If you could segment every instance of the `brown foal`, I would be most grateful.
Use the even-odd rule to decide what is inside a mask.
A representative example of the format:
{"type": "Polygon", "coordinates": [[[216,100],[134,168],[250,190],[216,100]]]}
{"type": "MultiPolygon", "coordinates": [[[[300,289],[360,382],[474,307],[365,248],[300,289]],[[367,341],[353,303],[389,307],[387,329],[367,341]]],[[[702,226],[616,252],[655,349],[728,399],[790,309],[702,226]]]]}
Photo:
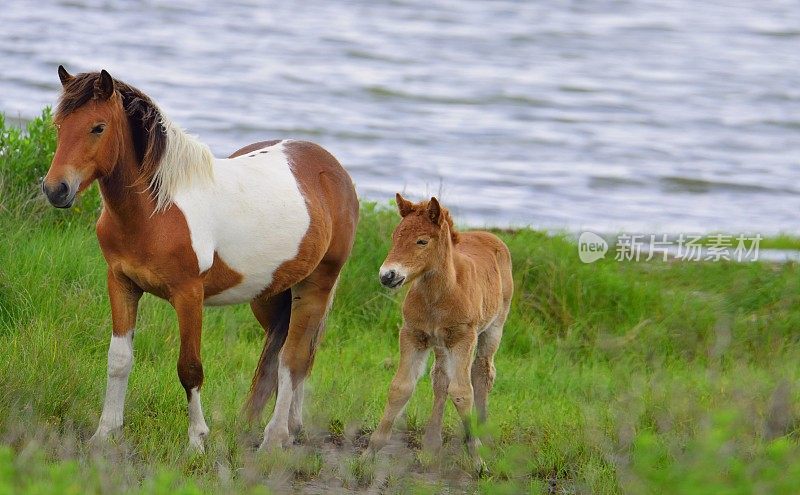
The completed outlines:
{"type": "Polygon", "coordinates": [[[479,423],[485,422],[487,414],[487,399],[495,378],[494,356],[498,348],[513,293],[513,285],[510,253],[505,244],[493,234],[486,232],[456,232],[449,212],[434,198],[415,205],[396,194],[397,204],[402,220],[392,235],[392,247],[380,270],[380,281],[385,287],[396,288],[406,284],[410,285],[403,307],[403,325],[399,332],[400,362],[390,387],[388,401],[382,418],[370,441],[368,453],[373,455],[387,443],[394,421],[407,403],[418,380],[425,370],[430,349],[434,349],[435,363],[431,372],[434,392],[433,412],[424,436],[424,447],[429,450],[437,450],[442,444],[442,419],[447,396],[451,398],[464,424],[466,446],[476,469],[482,472],[483,464],[478,453],[479,441],[470,428],[470,416],[474,402],[479,423]]]}

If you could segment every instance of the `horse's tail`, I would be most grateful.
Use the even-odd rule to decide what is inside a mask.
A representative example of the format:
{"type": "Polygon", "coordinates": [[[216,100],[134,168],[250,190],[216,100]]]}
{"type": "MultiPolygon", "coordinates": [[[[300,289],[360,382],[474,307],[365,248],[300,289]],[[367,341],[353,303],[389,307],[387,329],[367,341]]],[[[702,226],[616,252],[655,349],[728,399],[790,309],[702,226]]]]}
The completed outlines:
{"type": "Polygon", "coordinates": [[[247,419],[251,422],[259,418],[266,403],[277,389],[279,356],[280,351],[287,337],[291,312],[291,290],[288,289],[271,297],[269,301],[271,308],[269,314],[268,329],[264,345],[251,385],[248,399],[245,408],[247,419]]]}

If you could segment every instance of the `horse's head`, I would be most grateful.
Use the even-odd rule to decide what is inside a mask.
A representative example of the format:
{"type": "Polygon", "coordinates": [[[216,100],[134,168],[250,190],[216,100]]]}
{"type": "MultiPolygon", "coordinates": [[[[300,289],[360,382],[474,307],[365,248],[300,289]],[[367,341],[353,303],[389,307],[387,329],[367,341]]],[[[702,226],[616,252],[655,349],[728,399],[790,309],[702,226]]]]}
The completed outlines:
{"type": "Polygon", "coordinates": [[[392,245],[386,259],[380,268],[379,276],[382,284],[387,287],[396,288],[445,263],[450,253],[450,246],[458,241],[458,235],[453,226],[452,220],[447,210],[441,206],[435,197],[417,204],[407,201],[398,193],[396,197],[398,209],[402,219],[392,235],[392,245]]]}
{"type": "Polygon", "coordinates": [[[60,65],[58,71],[63,88],[63,92],[54,117],[54,123],[58,129],[57,148],[50,168],[42,184],[42,189],[53,206],[64,209],[72,206],[76,196],[96,179],[108,175],[118,161],[122,139],[127,128],[127,124],[121,96],[115,89],[115,80],[104,70],[98,73],[88,73],[72,76],[60,65]]]}

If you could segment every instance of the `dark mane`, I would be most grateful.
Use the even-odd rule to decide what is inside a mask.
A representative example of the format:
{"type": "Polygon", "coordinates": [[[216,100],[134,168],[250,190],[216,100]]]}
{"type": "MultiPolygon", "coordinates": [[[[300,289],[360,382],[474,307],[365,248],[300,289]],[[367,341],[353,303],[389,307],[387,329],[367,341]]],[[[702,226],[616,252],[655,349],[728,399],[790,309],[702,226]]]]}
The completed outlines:
{"type": "MultiPolygon", "coordinates": [[[[162,115],[159,109],[151,99],[139,90],[121,81],[114,79],[114,90],[120,94],[132,133],[136,158],[143,176],[149,179],[157,168],[165,152],[167,141],[167,136],[162,121],[162,115]]],[[[96,90],[100,77],[100,72],[78,74],[68,81],[64,88],[55,112],[56,118],[63,118],[95,98],[96,90]]]]}

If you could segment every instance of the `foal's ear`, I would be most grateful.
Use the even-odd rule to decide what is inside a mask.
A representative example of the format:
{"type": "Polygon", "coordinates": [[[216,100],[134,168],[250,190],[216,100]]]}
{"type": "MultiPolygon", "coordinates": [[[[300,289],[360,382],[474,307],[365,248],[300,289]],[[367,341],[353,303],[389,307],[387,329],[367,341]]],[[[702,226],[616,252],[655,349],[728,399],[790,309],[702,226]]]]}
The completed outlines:
{"type": "Polygon", "coordinates": [[[94,95],[96,99],[105,100],[111,97],[114,91],[114,82],[111,76],[106,70],[101,70],[99,78],[95,81],[94,88],[94,95]]]}
{"type": "Polygon", "coordinates": [[[398,193],[396,193],[396,200],[399,212],[401,217],[405,217],[413,211],[413,204],[405,199],[398,193]]]}
{"type": "Polygon", "coordinates": [[[427,214],[429,219],[436,225],[440,225],[441,213],[441,207],[436,197],[432,197],[428,204],[427,209],[427,214]]]}
{"type": "Polygon", "coordinates": [[[58,75],[61,82],[62,86],[66,86],[68,82],[70,82],[73,78],[73,76],[69,74],[63,65],[59,65],[58,70],[58,75]]]}

